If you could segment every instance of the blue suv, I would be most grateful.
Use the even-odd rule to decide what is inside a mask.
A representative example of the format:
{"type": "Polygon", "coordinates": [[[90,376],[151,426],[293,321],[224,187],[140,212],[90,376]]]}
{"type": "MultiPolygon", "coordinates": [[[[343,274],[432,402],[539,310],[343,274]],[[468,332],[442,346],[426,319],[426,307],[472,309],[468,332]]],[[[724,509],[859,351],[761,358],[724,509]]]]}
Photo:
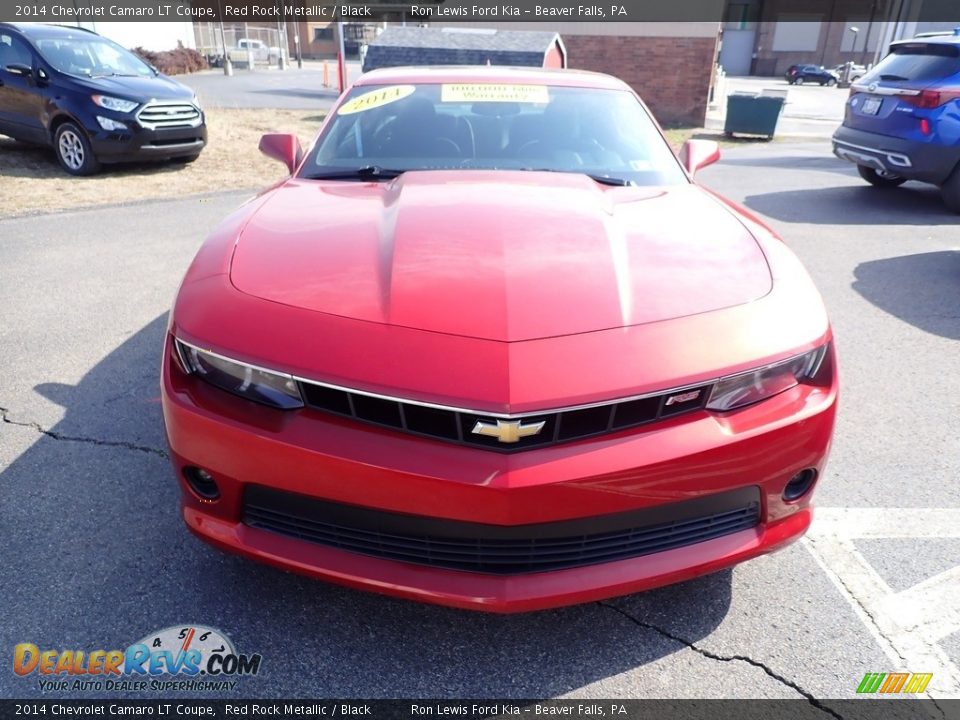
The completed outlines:
{"type": "Polygon", "coordinates": [[[839,157],[855,163],[861,176],[872,185],[880,187],[897,187],[909,179],[939,185],[946,207],[960,214],[960,27],[952,33],[896,42],[891,45],[889,54],[874,68],[852,86],[843,124],[833,136],[833,151],[839,157]]]}

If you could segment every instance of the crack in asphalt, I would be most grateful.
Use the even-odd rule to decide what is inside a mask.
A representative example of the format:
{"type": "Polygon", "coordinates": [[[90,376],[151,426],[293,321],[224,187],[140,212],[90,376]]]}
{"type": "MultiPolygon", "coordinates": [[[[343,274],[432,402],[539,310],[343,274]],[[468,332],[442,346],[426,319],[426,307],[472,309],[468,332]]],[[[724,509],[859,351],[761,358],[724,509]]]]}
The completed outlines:
{"type": "Polygon", "coordinates": [[[31,428],[43,435],[59,441],[84,443],[100,446],[121,448],[155,455],[167,459],[168,455],[164,450],[148,446],[140,445],[125,441],[115,441],[66,435],[44,428],[38,423],[30,421],[26,422],[13,420],[9,416],[10,410],[0,406],[0,422],[21,427],[31,428]]]}
{"type": "Polygon", "coordinates": [[[946,720],[948,716],[945,709],[938,703],[936,698],[932,697],[928,692],[926,696],[938,710],[943,718],[946,720]]]}
{"type": "MultiPolygon", "coordinates": [[[[846,593],[869,620],[875,632],[886,641],[887,645],[897,654],[904,666],[911,664],[897,646],[884,632],[874,616],[847,584],[840,573],[832,572],[833,575],[843,588],[846,593]]],[[[804,539],[815,551],[818,540],[808,535],[804,539]]],[[[822,555],[819,555],[820,561],[823,562],[822,555]]]]}
{"type": "Polygon", "coordinates": [[[681,644],[687,648],[706,658],[721,662],[729,662],[740,661],[760,669],[771,678],[800,694],[815,708],[832,716],[837,720],[844,720],[843,716],[824,704],[811,693],[792,681],[776,672],[764,663],[744,655],[721,655],[705,649],[690,641],[656,625],[640,620],[627,611],[610,603],[599,601],[598,605],[613,610],[639,627],[653,631],[671,640],[681,644]]]}

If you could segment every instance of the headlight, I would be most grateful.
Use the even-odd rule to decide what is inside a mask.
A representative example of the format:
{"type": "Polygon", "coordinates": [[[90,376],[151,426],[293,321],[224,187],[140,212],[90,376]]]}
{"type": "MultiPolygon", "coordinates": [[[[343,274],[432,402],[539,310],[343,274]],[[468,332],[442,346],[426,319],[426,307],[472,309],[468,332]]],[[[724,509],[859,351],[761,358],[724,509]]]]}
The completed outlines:
{"type": "Polygon", "coordinates": [[[107,109],[125,113],[131,111],[140,104],[133,101],[102,95],[93,95],[92,99],[95,104],[99,106],[107,109]]]}
{"type": "Polygon", "coordinates": [[[791,359],[751,371],[723,378],[715,384],[706,406],[707,410],[727,411],[743,407],[764,400],[814,378],[819,370],[827,351],[828,344],[817,349],[791,359]]]}
{"type": "Polygon", "coordinates": [[[289,375],[267,370],[221,356],[217,354],[197,348],[175,339],[174,343],[182,365],[188,372],[222,389],[253,401],[281,409],[293,409],[303,407],[303,402],[296,381],[289,375]]]}

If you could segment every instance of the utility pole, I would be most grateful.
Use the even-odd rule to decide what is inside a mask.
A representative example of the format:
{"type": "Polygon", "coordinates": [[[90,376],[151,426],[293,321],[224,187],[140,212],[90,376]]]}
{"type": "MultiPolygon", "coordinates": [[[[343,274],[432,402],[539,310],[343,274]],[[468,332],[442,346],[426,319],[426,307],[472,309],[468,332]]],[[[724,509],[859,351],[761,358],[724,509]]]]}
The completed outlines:
{"type": "Polygon", "coordinates": [[[300,32],[300,22],[295,20],[294,27],[294,38],[297,60],[298,68],[302,69],[303,67],[302,50],[300,32]]]}
{"type": "Polygon", "coordinates": [[[278,19],[277,24],[279,53],[278,64],[279,70],[285,70],[287,67],[287,39],[284,25],[285,23],[278,19]]]}
{"type": "Polygon", "coordinates": [[[218,20],[221,43],[223,51],[223,68],[225,76],[233,76],[233,71],[232,64],[226,44],[225,37],[225,31],[224,27],[222,3],[218,0],[218,12],[219,16],[218,20]]]}
{"type": "Polygon", "coordinates": [[[338,87],[340,94],[346,89],[346,65],[345,52],[344,29],[344,24],[341,19],[336,22],[338,45],[337,67],[338,71],[338,87]]]}

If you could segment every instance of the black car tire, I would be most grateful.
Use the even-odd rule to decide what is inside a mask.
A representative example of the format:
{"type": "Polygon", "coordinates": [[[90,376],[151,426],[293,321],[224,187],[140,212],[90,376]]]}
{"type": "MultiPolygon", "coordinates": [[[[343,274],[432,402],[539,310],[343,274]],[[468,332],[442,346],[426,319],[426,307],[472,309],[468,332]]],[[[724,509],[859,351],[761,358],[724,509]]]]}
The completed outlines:
{"type": "Polygon", "coordinates": [[[77,176],[92,175],[99,171],[101,165],[95,156],[85,132],[74,124],[66,121],[57,128],[54,138],[54,151],[61,166],[67,173],[77,176]]]}
{"type": "Polygon", "coordinates": [[[796,85],[803,85],[804,83],[804,78],[802,77],[799,77],[795,78],[794,83],[796,85]]]}
{"type": "Polygon", "coordinates": [[[941,193],[943,201],[947,208],[956,213],[960,213],[960,166],[959,164],[941,188],[941,193]]]}
{"type": "Polygon", "coordinates": [[[876,169],[861,165],[857,165],[858,172],[862,178],[875,187],[884,188],[894,188],[899,186],[906,182],[906,179],[895,175],[889,176],[881,175],[876,169]]]}

